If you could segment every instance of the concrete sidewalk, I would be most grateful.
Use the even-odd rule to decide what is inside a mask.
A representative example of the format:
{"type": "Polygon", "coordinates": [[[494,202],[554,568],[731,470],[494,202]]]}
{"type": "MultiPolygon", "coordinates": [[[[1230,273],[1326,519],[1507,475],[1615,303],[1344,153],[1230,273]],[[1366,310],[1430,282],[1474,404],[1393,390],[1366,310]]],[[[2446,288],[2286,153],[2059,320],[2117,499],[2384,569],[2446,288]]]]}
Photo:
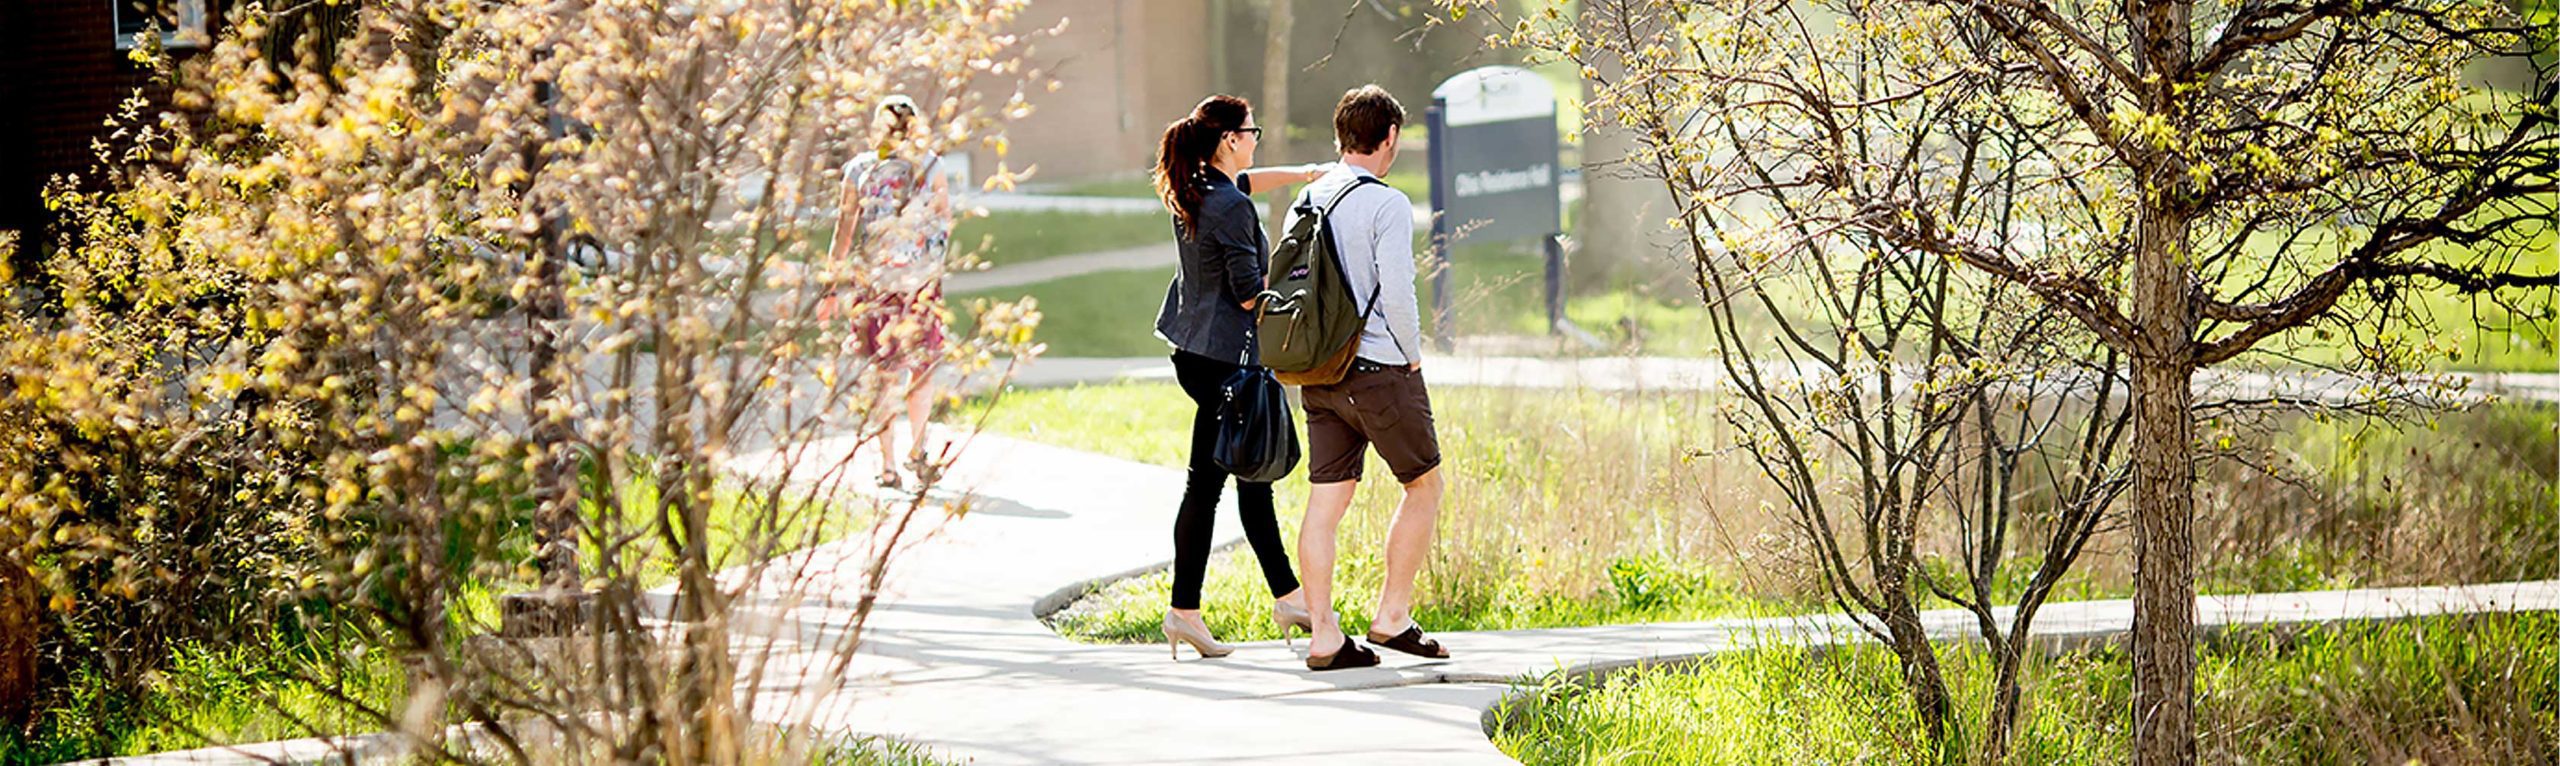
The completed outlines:
{"type": "MultiPolygon", "coordinates": [[[[1458,657],[1432,662],[1389,653],[1382,668],[1314,674],[1304,670],[1298,653],[1277,643],[1248,644],[1224,659],[1168,661],[1165,645],[1105,646],[1067,642],[1039,621],[1034,607],[1081,591],[1082,584],[1160,562],[1170,556],[1169,529],[1182,482],[1179,471],[1015,440],[981,435],[962,460],[952,485],[969,489],[966,515],[893,564],[892,587],[872,619],[850,687],[815,700],[791,698],[806,687],[773,691],[826,728],[909,739],[951,757],[979,764],[1320,763],[1382,755],[1398,763],[1509,763],[1486,739],[1483,720],[1514,678],[1560,669],[1605,667],[1700,656],[1769,641],[1821,643],[1865,639],[1838,615],[1440,635],[1458,657]]],[[[2199,601],[2199,617],[2207,627],[2365,619],[2423,614],[2560,609],[2560,581],[2449,588],[2415,588],[2207,598],[2199,601]]],[[[2039,635],[2048,641],[2104,640],[2130,628],[2129,601],[2052,604],[2039,616],[2039,635]]],[[[1972,616],[1946,610],[1927,615],[1932,631],[1951,639],[1970,635],[1972,616]]],[[[829,609],[794,609],[795,629],[825,636],[829,609]]],[[[1231,505],[1221,509],[1219,537],[1238,538],[1231,505]]],[[[746,455],[734,467],[746,471],[770,470],[746,455]]]]}

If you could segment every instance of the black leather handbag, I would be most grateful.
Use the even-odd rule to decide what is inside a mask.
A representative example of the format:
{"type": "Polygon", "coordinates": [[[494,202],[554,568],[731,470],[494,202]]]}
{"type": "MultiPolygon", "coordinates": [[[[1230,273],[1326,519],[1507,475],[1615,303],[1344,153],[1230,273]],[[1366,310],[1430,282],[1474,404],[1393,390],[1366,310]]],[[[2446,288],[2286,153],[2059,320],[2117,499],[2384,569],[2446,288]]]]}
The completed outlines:
{"type": "Polygon", "coordinates": [[[1266,367],[1247,365],[1220,384],[1223,396],[1217,415],[1218,430],[1211,460],[1241,480],[1256,482],[1273,482],[1290,474],[1300,460],[1301,450],[1284,388],[1266,367]]]}

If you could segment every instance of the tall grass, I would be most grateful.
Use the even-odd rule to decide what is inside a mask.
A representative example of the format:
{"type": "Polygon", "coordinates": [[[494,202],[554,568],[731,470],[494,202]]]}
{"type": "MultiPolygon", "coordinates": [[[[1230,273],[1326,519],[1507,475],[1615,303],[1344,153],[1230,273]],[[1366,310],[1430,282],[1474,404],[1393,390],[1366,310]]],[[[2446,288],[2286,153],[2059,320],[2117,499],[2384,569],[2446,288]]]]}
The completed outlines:
{"type": "Polygon", "coordinates": [[[2560,577],[2560,534],[2555,534],[2554,510],[2560,501],[2560,409],[2550,405],[2506,404],[2404,422],[2299,418],[2284,424],[2273,442],[2283,480],[2273,480],[2248,467],[2229,463],[2209,465],[2199,510],[2201,540],[2213,542],[2206,592],[2292,587],[2375,586],[2560,577]]]}
{"type": "MultiPolygon", "coordinates": [[[[2551,763],[2560,741],[2560,614],[2531,613],[2356,624],[2289,632],[2242,631],[2207,642],[2198,672],[2200,760],[2206,763],[2322,764],[2413,763],[2551,763]]],[[[1896,676],[1892,654],[1863,645],[1836,651],[1778,646],[1621,674],[1593,683],[1558,676],[1524,682],[1516,705],[1506,710],[1493,737],[1498,747],[1527,764],[1631,764],[1962,763],[1975,754],[1980,721],[1963,721],[1942,752],[1928,744],[1896,676]]],[[[2131,720],[2129,660],[2121,651],[2107,650],[2038,659],[2027,668],[2028,701],[2012,763],[2102,764],[2127,762],[2131,720]]],[[[1978,702],[1990,692],[1990,662],[1980,650],[1958,647],[1945,652],[1952,691],[1978,702]]]]}

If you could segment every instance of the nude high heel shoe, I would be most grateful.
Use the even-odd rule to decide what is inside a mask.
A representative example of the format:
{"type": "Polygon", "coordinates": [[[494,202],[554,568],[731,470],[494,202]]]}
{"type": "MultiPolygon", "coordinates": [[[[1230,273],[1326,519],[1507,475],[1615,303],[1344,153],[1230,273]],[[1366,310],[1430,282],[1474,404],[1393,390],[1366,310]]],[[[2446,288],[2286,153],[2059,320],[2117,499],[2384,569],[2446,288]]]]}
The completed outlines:
{"type": "Polygon", "coordinates": [[[1284,638],[1284,645],[1294,648],[1294,633],[1302,630],[1312,635],[1312,620],[1310,614],[1304,609],[1291,602],[1284,600],[1276,600],[1272,608],[1272,621],[1284,638]]]}
{"type": "Polygon", "coordinates": [[[1168,643],[1169,652],[1174,660],[1179,660],[1179,645],[1187,643],[1204,659],[1223,657],[1233,653],[1233,648],[1219,642],[1204,629],[1193,625],[1190,621],[1179,618],[1169,609],[1163,620],[1161,630],[1168,643]]]}

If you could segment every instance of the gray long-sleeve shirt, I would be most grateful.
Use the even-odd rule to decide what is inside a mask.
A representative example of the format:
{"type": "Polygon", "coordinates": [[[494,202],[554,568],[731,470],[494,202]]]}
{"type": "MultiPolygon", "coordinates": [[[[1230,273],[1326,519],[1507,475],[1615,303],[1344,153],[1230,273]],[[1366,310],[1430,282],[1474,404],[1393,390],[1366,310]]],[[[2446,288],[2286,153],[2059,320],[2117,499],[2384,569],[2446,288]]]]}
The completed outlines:
{"type": "MultiPolygon", "coordinates": [[[[1402,365],[1418,361],[1421,351],[1415,263],[1412,246],[1413,227],[1411,202],[1405,194],[1382,183],[1365,185],[1342,198],[1329,217],[1348,283],[1362,310],[1367,311],[1372,288],[1378,284],[1376,306],[1363,330],[1358,356],[1381,364],[1402,365]]],[[[1361,176],[1373,176],[1366,170],[1341,162],[1304,188],[1292,208],[1292,228],[1299,208],[1328,201],[1361,176]]]]}

